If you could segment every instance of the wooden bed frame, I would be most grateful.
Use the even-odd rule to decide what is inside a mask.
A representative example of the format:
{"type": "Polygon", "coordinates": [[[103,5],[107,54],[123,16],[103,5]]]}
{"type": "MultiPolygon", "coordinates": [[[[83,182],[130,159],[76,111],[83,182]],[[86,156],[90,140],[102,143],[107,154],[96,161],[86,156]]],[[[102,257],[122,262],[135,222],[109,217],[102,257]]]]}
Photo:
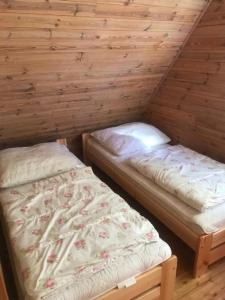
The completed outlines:
{"type": "Polygon", "coordinates": [[[225,228],[212,234],[198,234],[189,227],[183,223],[167,210],[160,206],[160,199],[157,195],[148,193],[140,186],[127,174],[123,172],[109,161],[101,157],[96,150],[89,151],[88,144],[92,138],[89,133],[85,133],[82,135],[83,147],[83,158],[86,164],[91,165],[93,164],[103,171],[125,190],[136,200],[140,203],[163,223],[190,247],[195,251],[195,260],[193,274],[194,277],[199,277],[207,271],[209,265],[215,262],[225,256],[225,228]],[[150,198],[155,200],[151,203],[147,200],[150,198]]]}
{"type": "Polygon", "coordinates": [[[6,287],[3,275],[1,268],[0,269],[0,299],[3,300],[9,300],[7,293],[6,287]]]}
{"type": "MultiPolygon", "coordinates": [[[[130,287],[118,289],[119,288],[115,288],[106,293],[101,296],[96,298],[96,300],[161,300],[171,300],[172,298],[175,282],[176,274],[177,260],[176,256],[173,256],[161,264],[148,271],[136,277],[136,283],[130,287]]],[[[9,300],[8,296],[6,292],[4,278],[0,275],[0,288],[4,286],[4,290],[0,291],[0,300],[9,300]]],[[[19,281],[14,267],[13,270],[14,276],[16,283],[18,295],[19,299],[23,300],[21,289],[19,287],[19,281]]],[[[56,142],[67,146],[67,139],[57,139],[56,142]]],[[[12,263],[12,257],[9,245],[5,236],[7,246],[8,246],[9,250],[9,255],[12,263]]],[[[2,221],[2,225],[4,229],[3,223],[2,221]]]]}

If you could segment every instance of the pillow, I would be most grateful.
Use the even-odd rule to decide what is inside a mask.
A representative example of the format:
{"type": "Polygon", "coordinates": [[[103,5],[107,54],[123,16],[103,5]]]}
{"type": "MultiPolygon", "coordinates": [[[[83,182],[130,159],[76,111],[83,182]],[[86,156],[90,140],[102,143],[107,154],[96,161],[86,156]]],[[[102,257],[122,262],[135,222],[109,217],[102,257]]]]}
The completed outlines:
{"type": "Polygon", "coordinates": [[[96,131],[91,134],[100,143],[105,147],[112,153],[119,156],[120,155],[132,153],[142,149],[146,151],[151,149],[156,146],[162,145],[170,142],[170,138],[163,133],[155,127],[151,125],[139,122],[130,123],[119,126],[96,131]],[[121,141],[124,137],[124,143],[121,141]],[[123,149],[126,147],[128,149],[123,149]]]}
{"type": "Polygon", "coordinates": [[[5,188],[23,184],[56,175],[56,174],[67,171],[73,168],[78,168],[83,166],[82,162],[77,158],[67,149],[65,145],[61,145],[55,142],[50,143],[44,143],[40,144],[30,147],[25,147],[11,148],[0,151],[0,188],[5,188]]]}
{"type": "Polygon", "coordinates": [[[137,139],[127,135],[122,135],[114,133],[110,133],[112,134],[106,135],[104,139],[101,136],[100,142],[104,147],[114,155],[120,156],[123,155],[130,154],[132,148],[132,153],[135,152],[139,151],[143,149],[143,144],[137,139]]]}

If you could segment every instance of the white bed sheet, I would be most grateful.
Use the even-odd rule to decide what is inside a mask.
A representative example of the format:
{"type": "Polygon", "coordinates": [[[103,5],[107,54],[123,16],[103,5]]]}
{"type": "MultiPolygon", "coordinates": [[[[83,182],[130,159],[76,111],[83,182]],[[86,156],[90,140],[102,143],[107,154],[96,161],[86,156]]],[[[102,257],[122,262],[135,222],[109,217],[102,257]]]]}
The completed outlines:
{"type": "MultiPolygon", "coordinates": [[[[110,153],[105,149],[96,141],[92,138],[88,143],[89,151],[92,148],[98,151],[100,155],[109,161],[118,168],[122,171],[129,175],[128,176],[134,180],[140,185],[148,192],[152,193],[161,199],[162,205],[178,218],[182,222],[189,226],[193,231],[199,234],[207,233],[207,234],[215,232],[225,227],[225,204],[219,205],[213,208],[206,209],[204,212],[200,212],[184,203],[168,192],[164,190],[159,186],[154,183],[149,179],[139,173],[134,169],[128,165],[127,161],[132,157],[132,155],[126,156],[115,156],[110,153]]],[[[159,147],[168,147],[166,144],[159,147]]]]}

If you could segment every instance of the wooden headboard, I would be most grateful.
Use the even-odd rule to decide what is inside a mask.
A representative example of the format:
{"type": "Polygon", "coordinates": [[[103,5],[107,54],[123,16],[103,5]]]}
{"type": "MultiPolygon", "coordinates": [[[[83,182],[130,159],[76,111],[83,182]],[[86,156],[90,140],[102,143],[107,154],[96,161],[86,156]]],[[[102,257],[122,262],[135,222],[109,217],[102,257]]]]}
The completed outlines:
{"type": "Polygon", "coordinates": [[[64,145],[67,147],[67,139],[65,138],[63,139],[58,139],[55,141],[59,144],[64,145]]]}

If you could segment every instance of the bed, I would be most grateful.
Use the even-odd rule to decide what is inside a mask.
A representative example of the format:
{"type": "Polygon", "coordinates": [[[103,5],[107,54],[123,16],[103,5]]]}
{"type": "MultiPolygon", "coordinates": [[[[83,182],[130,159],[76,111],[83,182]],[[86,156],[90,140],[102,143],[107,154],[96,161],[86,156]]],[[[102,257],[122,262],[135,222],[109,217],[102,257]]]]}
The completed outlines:
{"type": "MultiPolygon", "coordinates": [[[[19,299],[40,299],[44,300],[79,299],[137,299],[141,300],[160,299],[167,300],[171,299],[175,280],[176,266],[176,257],[171,255],[170,247],[159,238],[158,234],[150,222],[131,209],[125,201],[94,175],[91,168],[86,166],[76,158],[68,156],[63,149],[63,158],[54,161],[50,155],[51,168],[45,167],[40,158],[42,153],[35,163],[41,168],[35,172],[31,161],[25,165],[31,167],[29,175],[25,173],[21,165],[14,169],[14,178],[9,173],[1,183],[0,196],[1,220],[11,260],[18,292],[19,299]],[[63,164],[71,167],[65,171],[63,164]],[[30,179],[33,175],[36,180],[30,179]]],[[[66,140],[57,140],[62,146],[66,144],[66,140]]],[[[43,147],[42,152],[47,150],[43,147]]],[[[62,151],[59,147],[60,156],[62,151]]]]}
{"type": "Polygon", "coordinates": [[[7,293],[4,279],[1,265],[0,263],[0,299],[7,300],[8,300],[8,296],[7,293]]]}
{"type": "Polygon", "coordinates": [[[215,209],[205,211],[205,212],[196,214],[196,210],[180,201],[173,195],[157,184],[153,182],[141,174],[136,170],[127,164],[128,155],[117,156],[111,153],[94,137],[87,133],[83,135],[83,154],[85,162],[90,165],[95,165],[106,173],[135,199],[154,215],[195,251],[195,262],[193,272],[194,277],[198,277],[205,273],[209,265],[221,258],[225,256],[225,204],[220,205],[215,209]]]}

